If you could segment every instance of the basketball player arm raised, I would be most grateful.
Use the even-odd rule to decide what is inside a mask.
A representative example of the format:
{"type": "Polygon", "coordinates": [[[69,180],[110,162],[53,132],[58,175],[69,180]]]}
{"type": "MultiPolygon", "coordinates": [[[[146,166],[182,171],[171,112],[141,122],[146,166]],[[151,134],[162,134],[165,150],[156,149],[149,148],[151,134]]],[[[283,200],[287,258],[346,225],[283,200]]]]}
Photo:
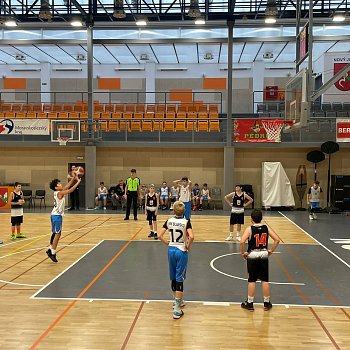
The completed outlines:
{"type": "Polygon", "coordinates": [[[80,179],[76,174],[76,176],[72,178],[69,182],[58,194],[58,198],[61,199],[63,196],[72,192],[77,188],[81,181],[81,177],[80,179]],[[76,183],[71,187],[70,187],[74,180],[76,180],[76,183]]]}
{"type": "Polygon", "coordinates": [[[224,196],[224,199],[227,204],[232,207],[232,203],[229,199],[231,198],[232,199],[235,193],[236,192],[231,192],[233,193],[230,193],[224,196]]]}

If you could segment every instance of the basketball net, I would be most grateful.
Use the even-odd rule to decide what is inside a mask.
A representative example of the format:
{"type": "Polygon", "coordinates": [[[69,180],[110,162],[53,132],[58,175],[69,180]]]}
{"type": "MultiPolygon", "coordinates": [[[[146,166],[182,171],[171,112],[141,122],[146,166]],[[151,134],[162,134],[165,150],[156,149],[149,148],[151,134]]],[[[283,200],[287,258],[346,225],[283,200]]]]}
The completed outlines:
{"type": "Polygon", "coordinates": [[[280,142],[281,140],[281,132],[284,126],[285,122],[281,120],[273,120],[269,121],[265,120],[261,122],[266,132],[267,141],[268,140],[276,142],[280,142]]]}
{"type": "Polygon", "coordinates": [[[66,145],[69,140],[69,138],[67,137],[57,137],[57,139],[59,143],[60,146],[66,146],[66,145]]]}

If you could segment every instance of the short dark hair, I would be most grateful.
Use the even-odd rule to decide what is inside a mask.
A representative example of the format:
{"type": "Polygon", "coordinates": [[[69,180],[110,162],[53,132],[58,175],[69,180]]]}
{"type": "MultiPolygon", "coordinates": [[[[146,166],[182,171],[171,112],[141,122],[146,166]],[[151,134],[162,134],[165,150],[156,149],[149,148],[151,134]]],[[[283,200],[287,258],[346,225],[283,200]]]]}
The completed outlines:
{"type": "Polygon", "coordinates": [[[258,209],[254,209],[251,214],[251,217],[254,223],[260,223],[262,220],[262,211],[258,209]]]}
{"type": "Polygon", "coordinates": [[[100,185],[104,185],[104,182],[100,182],[100,185]]]}
{"type": "Polygon", "coordinates": [[[57,186],[57,184],[61,182],[59,179],[54,179],[50,182],[50,186],[49,186],[51,190],[55,191],[57,186]]]}
{"type": "Polygon", "coordinates": [[[195,183],[195,186],[199,186],[198,183],[195,183]]]}
{"type": "Polygon", "coordinates": [[[242,185],[240,184],[236,184],[235,187],[239,187],[242,188],[242,185]]]}
{"type": "Polygon", "coordinates": [[[203,186],[207,186],[207,183],[204,183],[203,186]]]}
{"type": "Polygon", "coordinates": [[[14,185],[14,187],[16,187],[21,184],[19,182],[15,182],[14,185]]]}
{"type": "Polygon", "coordinates": [[[132,173],[136,173],[136,169],[131,169],[130,173],[131,172],[132,173]]]}
{"type": "Polygon", "coordinates": [[[183,176],[181,180],[183,180],[188,181],[188,177],[184,176],[184,178],[183,176]]]}
{"type": "Polygon", "coordinates": [[[313,182],[316,184],[319,185],[320,183],[321,182],[317,180],[313,182]]]}

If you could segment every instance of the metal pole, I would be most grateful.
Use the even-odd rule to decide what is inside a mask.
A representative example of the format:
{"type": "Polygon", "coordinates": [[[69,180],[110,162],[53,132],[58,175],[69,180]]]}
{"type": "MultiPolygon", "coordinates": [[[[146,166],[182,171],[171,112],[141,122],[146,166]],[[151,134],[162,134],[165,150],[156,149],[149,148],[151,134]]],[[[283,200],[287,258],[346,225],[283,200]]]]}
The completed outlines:
{"type": "Polygon", "coordinates": [[[300,60],[300,39],[299,41],[300,27],[301,9],[301,0],[297,0],[296,7],[296,49],[296,73],[300,72],[299,71],[299,63],[298,63],[300,60]]]}
{"type": "Polygon", "coordinates": [[[90,23],[87,27],[87,69],[88,91],[88,139],[93,139],[93,83],[93,27],[90,23]]]}
{"type": "Polygon", "coordinates": [[[233,55],[233,27],[234,23],[233,21],[229,21],[227,22],[228,26],[228,76],[227,81],[228,79],[227,88],[227,121],[226,142],[226,146],[231,146],[232,142],[232,135],[233,131],[232,122],[232,95],[233,97],[232,90],[233,86],[232,81],[233,55]]]}
{"type": "Polygon", "coordinates": [[[308,100],[310,104],[310,108],[311,106],[311,98],[310,98],[314,90],[313,83],[313,52],[312,54],[313,48],[313,0],[309,0],[309,20],[308,41],[308,90],[307,88],[308,94],[308,100]]]}

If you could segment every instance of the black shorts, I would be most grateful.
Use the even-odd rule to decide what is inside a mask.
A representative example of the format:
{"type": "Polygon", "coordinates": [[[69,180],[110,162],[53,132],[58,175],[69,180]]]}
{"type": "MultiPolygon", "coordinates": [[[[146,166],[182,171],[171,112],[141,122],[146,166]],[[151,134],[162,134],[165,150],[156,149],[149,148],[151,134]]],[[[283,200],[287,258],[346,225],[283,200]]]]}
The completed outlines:
{"type": "Polygon", "coordinates": [[[266,257],[258,258],[247,258],[248,281],[249,282],[255,282],[259,279],[260,281],[267,282],[269,281],[269,270],[268,257],[266,254],[266,257]]]}
{"type": "Polygon", "coordinates": [[[19,225],[23,223],[23,216],[14,216],[16,217],[11,217],[11,222],[12,226],[14,226],[19,225]]]}
{"type": "Polygon", "coordinates": [[[149,223],[149,225],[153,225],[152,224],[153,221],[157,221],[156,216],[156,212],[154,211],[147,210],[147,219],[149,223]]]}
{"type": "Polygon", "coordinates": [[[230,221],[230,225],[240,224],[244,224],[244,213],[231,213],[230,221]]]}

